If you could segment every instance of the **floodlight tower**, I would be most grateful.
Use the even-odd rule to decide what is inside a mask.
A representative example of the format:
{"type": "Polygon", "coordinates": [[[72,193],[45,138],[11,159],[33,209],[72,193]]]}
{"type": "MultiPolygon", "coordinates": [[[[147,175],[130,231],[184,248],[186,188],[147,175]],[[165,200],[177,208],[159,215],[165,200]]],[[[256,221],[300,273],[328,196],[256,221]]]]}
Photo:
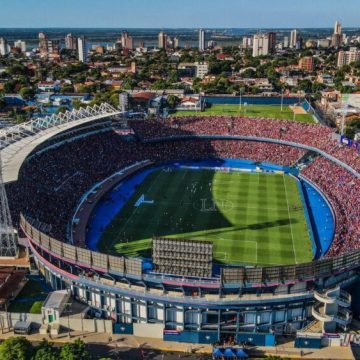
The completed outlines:
{"type": "Polygon", "coordinates": [[[18,253],[18,245],[17,234],[15,230],[12,225],[11,217],[6,193],[3,181],[2,171],[2,167],[1,150],[0,152],[0,257],[6,257],[13,258],[17,257],[18,253]]]}

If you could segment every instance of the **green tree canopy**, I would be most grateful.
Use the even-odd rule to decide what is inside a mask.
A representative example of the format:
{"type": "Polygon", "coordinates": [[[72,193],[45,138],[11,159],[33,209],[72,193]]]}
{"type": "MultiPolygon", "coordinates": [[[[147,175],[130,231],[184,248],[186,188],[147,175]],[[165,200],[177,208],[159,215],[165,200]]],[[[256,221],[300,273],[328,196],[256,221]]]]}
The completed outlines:
{"type": "Polygon", "coordinates": [[[35,93],[33,89],[28,87],[22,87],[19,92],[23,99],[27,100],[32,99],[35,95],[35,93]]]}
{"type": "Polygon", "coordinates": [[[63,113],[65,113],[67,111],[67,107],[65,106],[59,106],[57,109],[56,113],[58,114],[63,113]]]}
{"type": "Polygon", "coordinates": [[[90,356],[90,355],[86,349],[85,343],[81,340],[80,339],[76,339],[73,343],[68,343],[63,346],[62,347],[60,353],[60,360],[88,360],[90,356]]]}
{"type": "Polygon", "coordinates": [[[2,342],[0,345],[0,360],[30,360],[33,354],[34,350],[30,342],[24,337],[10,337],[2,342]]]}
{"type": "Polygon", "coordinates": [[[180,100],[177,96],[173,95],[169,95],[167,98],[167,101],[168,105],[171,109],[175,109],[180,102],[180,100]]]}
{"type": "Polygon", "coordinates": [[[32,360],[58,360],[59,358],[59,350],[56,348],[46,340],[44,339],[36,348],[36,353],[32,360]]]}

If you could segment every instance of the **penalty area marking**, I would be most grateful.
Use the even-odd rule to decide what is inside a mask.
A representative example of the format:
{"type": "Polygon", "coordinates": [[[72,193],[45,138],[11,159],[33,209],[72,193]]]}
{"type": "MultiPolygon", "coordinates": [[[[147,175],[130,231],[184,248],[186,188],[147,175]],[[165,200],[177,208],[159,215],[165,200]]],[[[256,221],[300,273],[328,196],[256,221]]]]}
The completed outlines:
{"type": "Polygon", "coordinates": [[[227,259],[227,252],[221,252],[223,251],[215,253],[218,254],[223,254],[223,257],[221,258],[218,256],[217,255],[218,259],[218,260],[223,261],[227,259]]]}
{"type": "MultiPolygon", "coordinates": [[[[255,259],[254,263],[257,264],[258,262],[258,242],[253,240],[241,240],[242,243],[248,243],[255,244],[255,259]]],[[[227,252],[219,251],[217,251],[216,254],[225,254],[225,258],[223,259],[219,259],[220,261],[228,259],[227,258],[227,252]]],[[[220,240],[225,241],[227,240],[218,235],[216,235],[214,236],[220,240]]]]}

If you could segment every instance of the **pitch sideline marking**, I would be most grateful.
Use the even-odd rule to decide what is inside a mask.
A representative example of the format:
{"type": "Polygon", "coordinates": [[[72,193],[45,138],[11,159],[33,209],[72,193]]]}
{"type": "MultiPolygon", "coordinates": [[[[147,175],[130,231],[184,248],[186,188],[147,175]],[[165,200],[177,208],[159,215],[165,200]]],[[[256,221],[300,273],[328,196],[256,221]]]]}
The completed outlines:
{"type": "MultiPolygon", "coordinates": [[[[139,208],[140,207],[136,207],[132,214],[130,216],[127,220],[119,233],[119,236],[114,239],[111,243],[110,249],[114,245],[115,241],[118,242],[118,238],[121,236],[121,232],[125,233],[125,230],[127,225],[131,219],[137,211],[139,208]]],[[[157,181],[153,181],[149,188],[148,188],[147,192],[149,192],[155,183],[157,181]]],[[[160,171],[154,180],[156,180],[159,176],[161,172],[160,171]]]]}
{"type": "Polygon", "coordinates": [[[292,241],[294,255],[296,265],[297,263],[296,252],[294,242],[294,238],[293,234],[292,225],[291,217],[289,205],[287,191],[285,179],[285,175],[283,175],[283,180],[285,192],[287,205],[288,209],[289,220],[290,222],[290,226],[292,241]]]}

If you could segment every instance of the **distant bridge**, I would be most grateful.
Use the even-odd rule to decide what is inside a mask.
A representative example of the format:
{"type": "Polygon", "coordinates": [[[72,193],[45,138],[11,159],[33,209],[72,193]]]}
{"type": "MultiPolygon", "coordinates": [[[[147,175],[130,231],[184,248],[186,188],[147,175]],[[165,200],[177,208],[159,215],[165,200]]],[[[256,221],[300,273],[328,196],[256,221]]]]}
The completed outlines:
{"type": "Polygon", "coordinates": [[[17,180],[20,168],[27,156],[40,144],[59,133],[80,125],[104,118],[115,116],[122,113],[112,106],[106,103],[99,105],[89,106],[80,109],[58,114],[34,119],[30,121],[4,129],[0,130],[0,148],[2,161],[2,165],[1,169],[4,183],[15,181],[17,180]]]}

